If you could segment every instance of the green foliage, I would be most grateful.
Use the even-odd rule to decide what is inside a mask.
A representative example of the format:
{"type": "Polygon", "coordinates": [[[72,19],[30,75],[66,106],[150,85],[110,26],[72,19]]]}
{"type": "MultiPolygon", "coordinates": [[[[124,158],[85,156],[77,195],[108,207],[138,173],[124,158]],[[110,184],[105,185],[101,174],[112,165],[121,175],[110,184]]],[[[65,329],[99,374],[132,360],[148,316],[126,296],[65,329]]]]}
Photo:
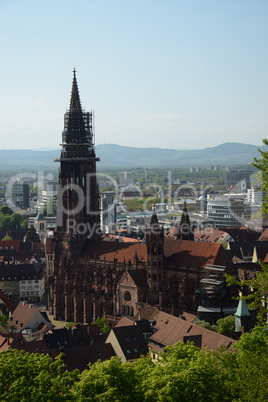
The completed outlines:
{"type": "Polygon", "coordinates": [[[231,315],[228,316],[218,320],[217,323],[217,332],[221,334],[225,334],[230,333],[235,331],[235,317],[231,315]]]}
{"type": "Polygon", "coordinates": [[[122,364],[118,357],[113,357],[108,361],[94,363],[89,365],[89,369],[79,375],[77,370],[71,373],[66,372],[60,356],[53,362],[50,356],[38,354],[30,354],[24,351],[10,350],[0,353],[0,393],[2,401],[59,401],[63,400],[115,402],[128,401],[142,402],[205,401],[263,401],[268,400],[268,389],[267,385],[268,371],[268,332],[266,327],[257,326],[251,333],[243,334],[232,350],[223,348],[216,352],[209,350],[202,351],[190,343],[186,344],[180,343],[166,349],[155,363],[149,356],[141,358],[134,362],[122,364]]]}
{"type": "Polygon", "coordinates": [[[8,320],[7,316],[3,314],[1,310],[0,311],[0,324],[5,327],[7,324],[8,320]]]}
{"type": "Polygon", "coordinates": [[[136,211],[140,210],[143,211],[148,210],[152,210],[152,205],[158,203],[162,202],[161,201],[159,198],[149,197],[144,197],[146,198],[141,197],[139,198],[131,198],[124,200],[124,203],[129,211],[136,211]]]}
{"type": "MultiPolygon", "coordinates": [[[[267,296],[268,288],[268,266],[260,261],[259,262],[262,269],[260,272],[256,272],[256,274],[254,278],[246,280],[239,280],[227,274],[225,274],[227,286],[235,285],[239,287],[243,291],[244,287],[251,292],[250,293],[242,296],[241,298],[246,300],[249,307],[253,309],[257,309],[257,318],[259,323],[263,324],[267,322],[267,307],[265,301],[267,296]]],[[[236,297],[238,299],[241,297],[236,297]]]]}
{"type": "Polygon", "coordinates": [[[8,207],[1,207],[0,210],[3,208],[4,208],[4,212],[6,212],[4,215],[4,213],[0,211],[0,231],[14,229],[21,228],[22,220],[23,222],[23,217],[21,214],[17,213],[13,213],[13,211],[8,207]],[[9,212],[10,212],[11,210],[11,214],[6,213],[9,212]]]}
{"type": "Polygon", "coordinates": [[[199,320],[201,321],[196,321],[195,324],[201,326],[199,327],[203,327],[203,328],[211,330],[215,332],[216,330],[215,326],[210,326],[212,325],[208,322],[204,320],[199,320]]]}
{"type": "MultiPolygon", "coordinates": [[[[121,364],[121,360],[117,357],[112,357],[109,361],[101,362],[100,361],[92,365],[89,365],[89,370],[85,370],[80,376],[80,380],[76,387],[75,394],[76,398],[81,401],[91,401],[95,400],[108,402],[113,401],[142,401],[143,392],[142,387],[141,373],[136,368],[136,363],[129,363],[121,364]]],[[[143,365],[140,363],[141,368],[144,369],[143,365]]]]}
{"type": "Polygon", "coordinates": [[[221,334],[230,333],[234,331],[235,329],[235,317],[231,315],[228,316],[218,320],[215,325],[210,325],[210,323],[204,320],[202,320],[195,322],[195,324],[207,329],[217,332],[221,334]]]}
{"type": "Polygon", "coordinates": [[[71,393],[72,388],[78,375],[78,369],[71,373],[64,370],[64,366],[61,359],[62,354],[57,357],[53,363],[51,356],[36,353],[30,354],[24,351],[11,350],[0,353],[0,393],[2,401],[50,401],[73,400],[71,393]]]}
{"type": "Polygon", "coordinates": [[[40,242],[40,240],[39,236],[36,232],[36,230],[32,224],[28,231],[26,235],[26,242],[40,242]]]}
{"type": "Polygon", "coordinates": [[[9,236],[5,236],[2,240],[3,241],[11,241],[12,239],[13,238],[9,236]]]}
{"type": "Polygon", "coordinates": [[[26,219],[24,220],[23,221],[21,225],[21,228],[26,229],[28,229],[28,219],[26,219]]]}
{"type": "Polygon", "coordinates": [[[94,323],[93,321],[93,324],[97,324],[101,332],[104,333],[108,334],[109,333],[111,329],[109,325],[108,326],[104,317],[98,317],[94,323]]]}
{"type": "Polygon", "coordinates": [[[68,329],[72,329],[72,328],[77,326],[78,323],[70,322],[69,321],[66,325],[67,330],[68,329]]]}
{"type": "MultiPolygon", "coordinates": [[[[254,162],[251,164],[255,167],[260,170],[262,177],[262,186],[261,188],[264,193],[264,195],[262,203],[262,208],[263,214],[267,214],[268,212],[268,151],[263,151],[259,149],[259,150],[261,157],[260,159],[256,158],[254,158],[254,162]]],[[[264,138],[263,143],[264,145],[268,146],[268,140],[264,138]]]]}
{"type": "Polygon", "coordinates": [[[44,209],[44,215],[47,216],[55,216],[56,214],[56,206],[54,204],[53,199],[54,198],[50,197],[47,205],[44,209]]]}
{"type": "Polygon", "coordinates": [[[12,215],[14,211],[9,207],[6,205],[1,207],[0,208],[0,213],[2,213],[4,215],[12,215]]]}

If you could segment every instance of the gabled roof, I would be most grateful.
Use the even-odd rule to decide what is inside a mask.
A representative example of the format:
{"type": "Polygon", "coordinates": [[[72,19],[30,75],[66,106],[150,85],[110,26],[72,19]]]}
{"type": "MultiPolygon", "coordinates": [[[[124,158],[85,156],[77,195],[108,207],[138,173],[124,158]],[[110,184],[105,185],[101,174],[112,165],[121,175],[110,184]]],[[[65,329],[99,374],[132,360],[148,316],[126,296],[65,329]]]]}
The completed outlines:
{"type": "Polygon", "coordinates": [[[234,256],[239,257],[242,261],[244,257],[249,257],[253,256],[254,250],[255,248],[256,250],[258,259],[259,259],[263,260],[267,254],[268,252],[268,241],[249,241],[245,242],[229,242],[229,246],[230,250],[228,250],[228,254],[232,257],[234,256]]]}
{"type": "Polygon", "coordinates": [[[194,238],[199,241],[212,243],[217,242],[225,241],[226,238],[230,236],[227,232],[217,229],[208,227],[202,230],[199,229],[195,229],[194,232],[194,238]]]}
{"type": "Polygon", "coordinates": [[[259,235],[259,233],[258,232],[251,229],[245,228],[246,227],[237,228],[223,227],[225,228],[220,228],[220,230],[224,230],[226,232],[231,236],[234,241],[246,242],[251,241],[255,241],[258,239],[259,235]]]}
{"type": "Polygon", "coordinates": [[[258,241],[268,241],[268,228],[266,228],[261,234],[258,239],[258,241]]]}
{"type": "Polygon", "coordinates": [[[44,276],[44,272],[42,271],[37,263],[33,262],[34,263],[24,264],[18,264],[0,265],[0,280],[7,280],[18,281],[22,279],[40,279],[44,276]]]}
{"type": "Polygon", "coordinates": [[[13,304],[8,298],[4,292],[0,289],[0,299],[8,308],[12,313],[15,309],[15,306],[13,304]]]}
{"type": "Polygon", "coordinates": [[[116,235],[110,234],[108,236],[107,234],[103,240],[104,241],[111,241],[127,243],[142,243],[142,240],[140,240],[130,237],[116,235]]]}
{"type": "Polygon", "coordinates": [[[11,229],[7,232],[8,231],[1,231],[0,234],[0,239],[1,239],[7,235],[11,237],[14,240],[18,240],[23,241],[24,238],[28,230],[29,229],[25,229],[21,228],[19,229],[11,229]]]}
{"type": "Polygon", "coordinates": [[[137,287],[145,287],[147,284],[147,273],[145,269],[138,269],[134,270],[129,270],[128,272],[131,277],[135,283],[137,287]]]}
{"type": "Polygon", "coordinates": [[[40,320],[45,323],[47,323],[45,319],[41,314],[38,308],[35,307],[31,305],[29,305],[25,302],[21,301],[13,312],[9,322],[9,326],[14,327],[19,330],[25,329],[27,325],[32,316],[36,314],[40,315],[40,320]]]}
{"type": "MultiPolygon", "coordinates": [[[[140,330],[137,326],[133,325],[134,326],[116,327],[111,330],[117,339],[117,340],[126,359],[127,360],[131,360],[136,359],[140,357],[140,355],[146,355],[148,352],[148,347],[143,336],[140,331],[140,330]]],[[[107,341],[110,340],[108,336],[107,341]]]]}
{"type": "Polygon", "coordinates": [[[184,319],[189,322],[193,323],[200,320],[196,315],[190,313],[184,312],[183,312],[181,316],[179,317],[183,319],[184,319]]]}
{"type": "Polygon", "coordinates": [[[126,317],[122,317],[119,322],[115,325],[115,327],[130,326],[134,325],[134,323],[135,323],[133,319],[126,317]]]}
{"type": "Polygon", "coordinates": [[[71,343],[68,334],[67,330],[64,328],[62,329],[58,329],[51,331],[48,333],[44,335],[44,339],[48,348],[51,349],[69,347],[71,346],[71,343]]]}
{"type": "Polygon", "coordinates": [[[168,345],[172,346],[178,342],[186,343],[188,340],[193,342],[202,349],[209,348],[215,351],[219,349],[223,345],[229,347],[235,343],[235,340],[207,329],[201,327],[193,323],[188,322],[182,319],[163,312],[161,312],[155,317],[156,323],[155,328],[158,329],[150,338],[149,344],[150,348],[157,351],[163,349],[168,345]]]}
{"type": "Polygon", "coordinates": [[[154,319],[154,318],[160,311],[158,308],[150,305],[145,305],[133,318],[135,321],[145,319],[150,320],[154,319]]]}
{"type": "Polygon", "coordinates": [[[164,246],[164,253],[167,260],[167,265],[171,265],[186,266],[194,268],[201,268],[208,264],[217,265],[225,265],[225,252],[223,248],[220,244],[213,243],[209,243],[197,242],[186,240],[179,240],[165,239],[164,246]]]}
{"type": "Polygon", "coordinates": [[[128,262],[130,260],[133,265],[136,254],[140,263],[147,263],[147,250],[146,245],[142,244],[131,244],[115,242],[106,242],[98,240],[89,239],[86,243],[83,249],[82,254],[82,258],[104,260],[112,262],[115,260],[120,263],[128,262]]]}

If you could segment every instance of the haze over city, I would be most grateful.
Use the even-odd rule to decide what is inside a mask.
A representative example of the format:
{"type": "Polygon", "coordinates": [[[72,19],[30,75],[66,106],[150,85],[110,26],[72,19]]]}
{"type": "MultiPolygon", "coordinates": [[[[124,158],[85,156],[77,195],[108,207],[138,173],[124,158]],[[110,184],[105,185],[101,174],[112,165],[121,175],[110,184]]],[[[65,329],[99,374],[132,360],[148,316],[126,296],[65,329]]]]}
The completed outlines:
{"type": "Polygon", "coordinates": [[[96,144],[110,143],[140,147],[180,148],[198,149],[215,146],[230,141],[261,145],[263,138],[267,138],[268,126],[267,112],[268,96],[267,64],[268,58],[266,41],[268,32],[267,21],[268,2],[264,0],[248,1],[243,0],[218,2],[210,0],[175,1],[111,1],[65,0],[53,1],[26,0],[22,1],[1,1],[0,8],[1,22],[0,26],[2,62],[0,68],[1,85],[0,102],[1,113],[0,118],[1,149],[25,149],[58,148],[63,128],[63,115],[69,104],[73,68],[76,68],[81,101],[85,110],[95,109],[96,131],[96,144]]]}

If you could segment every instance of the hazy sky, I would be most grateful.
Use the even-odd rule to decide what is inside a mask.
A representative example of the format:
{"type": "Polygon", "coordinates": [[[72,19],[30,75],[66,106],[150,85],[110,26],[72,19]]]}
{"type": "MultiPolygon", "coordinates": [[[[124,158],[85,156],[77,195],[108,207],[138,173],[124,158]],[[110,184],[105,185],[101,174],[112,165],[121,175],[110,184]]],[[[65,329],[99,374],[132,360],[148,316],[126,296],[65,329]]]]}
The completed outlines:
{"type": "Polygon", "coordinates": [[[0,35],[1,53],[0,76],[0,149],[57,147],[61,140],[64,114],[69,105],[73,72],[73,66],[76,70],[82,105],[87,111],[95,109],[96,144],[111,143],[140,147],[183,148],[204,148],[232,141],[262,145],[262,138],[268,138],[268,0],[263,0],[105,0],[0,0],[0,35]]]}

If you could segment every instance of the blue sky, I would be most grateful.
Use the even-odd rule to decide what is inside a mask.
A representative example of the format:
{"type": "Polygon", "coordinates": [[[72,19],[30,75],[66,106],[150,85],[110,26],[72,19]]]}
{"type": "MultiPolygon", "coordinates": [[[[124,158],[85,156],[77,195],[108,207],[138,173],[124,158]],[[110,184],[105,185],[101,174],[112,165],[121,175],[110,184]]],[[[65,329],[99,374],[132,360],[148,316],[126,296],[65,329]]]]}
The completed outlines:
{"type": "Polygon", "coordinates": [[[95,109],[96,144],[111,143],[138,147],[183,148],[195,149],[209,147],[232,141],[261,145],[263,138],[268,138],[268,23],[268,0],[161,0],[98,0],[0,0],[0,35],[1,53],[0,76],[0,149],[33,149],[47,147],[57,148],[61,140],[64,113],[69,106],[73,67],[76,68],[81,101],[85,110],[95,109]]]}

